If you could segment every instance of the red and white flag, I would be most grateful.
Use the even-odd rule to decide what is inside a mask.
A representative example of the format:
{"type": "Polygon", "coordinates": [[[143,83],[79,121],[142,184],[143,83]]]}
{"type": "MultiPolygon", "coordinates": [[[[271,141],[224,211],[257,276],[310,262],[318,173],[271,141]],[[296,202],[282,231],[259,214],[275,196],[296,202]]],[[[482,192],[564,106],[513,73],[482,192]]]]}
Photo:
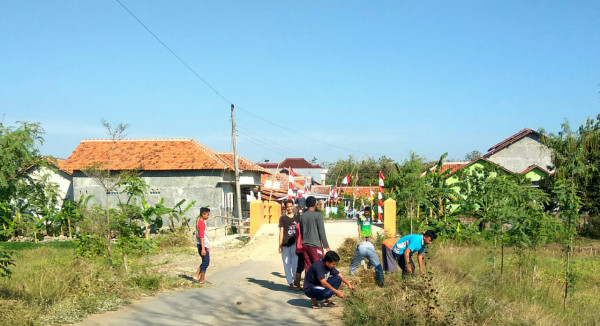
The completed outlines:
{"type": "Polygon", "coordinates": [[[378,199],[378,222],[381,222],[382,220],[383,209],[382,196],[384,184],[384,177],[381,171],[379,173],[379,180],[378,199]]]}
{"type": "Polygon", "coordinates": [[[294,179],[292,174],[293,172],[290,167],[289,173],[290,171],[290,173],[288,176],[288,199],[292,199],[294,186],[294,179]]]}
{"type": "Polygon", "coordinates": [[[349,174],[345,176],[341,183],[341,185],[348,185],[350,182],[350,174],[349,174]]]}

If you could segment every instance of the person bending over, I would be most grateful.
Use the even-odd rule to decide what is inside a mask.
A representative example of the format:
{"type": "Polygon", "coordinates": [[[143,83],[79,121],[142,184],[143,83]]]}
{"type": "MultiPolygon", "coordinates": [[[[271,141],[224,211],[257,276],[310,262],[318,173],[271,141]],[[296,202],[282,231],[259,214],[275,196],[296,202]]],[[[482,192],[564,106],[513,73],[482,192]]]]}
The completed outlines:
{"type": "Polygon", "coordinates": [[[428,229],[424,234],[420,235],[416,234],[404,236],[397,241],[392,250],[395,258],[404,275],[414,275],[414,264],[412,259],[412,255],[414,252],[418,252],[418,262],[421,276],[424,275],[423,262],[423,254],[425,251],[426,245],[430,244],[436,237],[435,232],[428,229]]]}

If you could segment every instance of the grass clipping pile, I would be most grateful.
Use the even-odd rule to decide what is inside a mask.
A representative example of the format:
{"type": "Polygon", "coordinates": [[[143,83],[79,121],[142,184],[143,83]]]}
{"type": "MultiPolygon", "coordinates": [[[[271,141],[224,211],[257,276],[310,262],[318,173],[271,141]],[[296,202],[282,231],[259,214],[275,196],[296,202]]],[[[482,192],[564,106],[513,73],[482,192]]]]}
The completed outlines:
{"type": "MultiPolygon", "coordinates": [[[[455,312],[443,304],[433,276],[428,272],[425,277],[402,277],[401,273],[386,273],[384,287],[377,286],[373,269],[364,270],[359,266],[356,275],[348,277],[351,283],[355,286],[355,290],[345,300],[343,316],[344,325],[455,325],[459,324],[455,316],[455,312]]],[[[356,239],[347,239],[338,250],[341,260],[338,265],[341,272],[347,275],[350,263],[355,251],[356,239]]],[[[379,247],[376,251],[381,260],[379,247]]]]}

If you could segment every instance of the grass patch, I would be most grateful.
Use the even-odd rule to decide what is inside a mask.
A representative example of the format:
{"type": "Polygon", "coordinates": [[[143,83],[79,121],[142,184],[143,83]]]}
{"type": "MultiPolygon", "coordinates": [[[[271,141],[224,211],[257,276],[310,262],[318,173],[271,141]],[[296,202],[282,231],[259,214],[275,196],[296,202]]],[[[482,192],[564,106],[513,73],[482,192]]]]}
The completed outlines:
{"type": "Polygon", "coordinates": [[[11,243],[16,265],[12,269],[13,273],[11,278],[0,278],[0,325],[52,325],[78,322],[87,315],[102,311],[113,310],[142,296],[151,295],[166,289],[191,287],[193,284],[180,278],[154,274],[149,264],[139,258],[131,257],[129,273],[119,266],[119,256],[115,255],[115,267],[111,268],[104,257],[90,258],[78,258],[72,245],[34,244],[15,246],[11,243]]]}
{"type": "MultiPolygon", "coordinates": [[[[529,258],[521,265],[510,248],[506,251],[504,275],[499,275],[499,260],[497,256],[496,274],[492,275],[491,248],[487,243],[476,246],[457,245],[452,242],[438,243],[431,246],[425,256],[426,277],[402,278],[401,273],[386,274],[385,287],[379,288],[375,284],[372,270],[362,271],[349,279],[358,287],[345,301],[343,319],[344,325],[593,325],[598,323],[600,284],[600,261],[597,257],[575,254],[573,258],[573,290],[568,299],[567,309],[563,311],[564,276],[563,253],[560,246],[550,245],[537,251],[537,266],[534,272],[529,258]]],[[[339,251],[351,257],[340,262],[340,270],[346,269],[353,254],[355,241],[348,239],[339,251]]]]}
{"type": "Polygon", "coordinates": [[[54,242],[43,243],[25,242],[0,242],[0,248],[9,251],[13,251],[33,249],[42,248],[75,248],[75,241],[68,241],[60,242],[56,241],[54,242]]]}

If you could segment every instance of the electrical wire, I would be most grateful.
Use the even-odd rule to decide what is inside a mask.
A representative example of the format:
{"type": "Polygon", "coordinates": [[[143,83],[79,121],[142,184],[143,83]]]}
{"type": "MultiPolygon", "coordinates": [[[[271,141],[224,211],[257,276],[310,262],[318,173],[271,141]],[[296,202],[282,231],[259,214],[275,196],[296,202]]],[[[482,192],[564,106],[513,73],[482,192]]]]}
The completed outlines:
{"type": "MultiPolygon", "coordinates": [[[[234,104],[224,96],[180,57],[167,45],[153,32],[132,12],[119,0],[114,0],[126,11],[149,33],[166,49],[182,64],[208,87],[219,97],[232,106],[234,104]]],[[[313,137],[303,134],[269,120],[241,107],[235,106],[240,110],[258,119],[291,133],[314,141],[320,144],[323,144],[333,148],[358,153],[363,153],[373,155],[383,156],[383,154],[373,153],[369,153],[352,149],[345,147],[325,142],[321,139],[317,139],[313,137]]]]}

